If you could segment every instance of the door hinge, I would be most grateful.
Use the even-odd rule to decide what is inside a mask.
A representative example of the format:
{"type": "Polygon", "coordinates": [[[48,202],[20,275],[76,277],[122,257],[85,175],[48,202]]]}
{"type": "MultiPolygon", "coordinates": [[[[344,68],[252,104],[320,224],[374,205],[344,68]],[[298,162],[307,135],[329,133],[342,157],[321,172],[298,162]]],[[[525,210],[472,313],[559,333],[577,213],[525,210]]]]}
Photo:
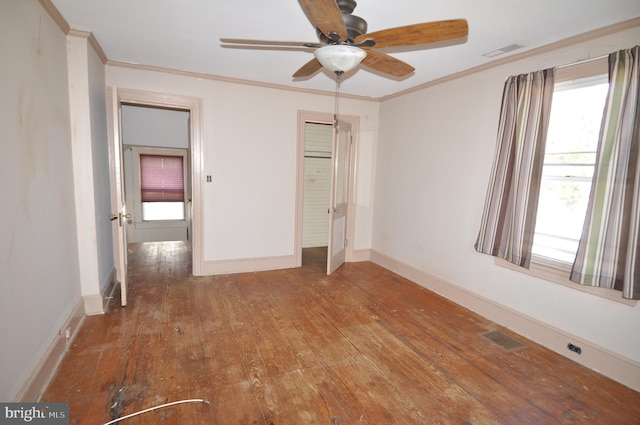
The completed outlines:
{"type": "Polygon", "coordinates": [[[120,212],[116,214],[112,214],[109,218],[111,222],[117,220],[120,227],[124,226],[125,220],[125,219],[129,219],[133,216],[130,213],[124,214],[120,212]]]}
{"type": "Polygon", "coordinates": [[[344,243],[345,249],[348,245],[348,239],[346,239],[345,238],[344,243]]]}

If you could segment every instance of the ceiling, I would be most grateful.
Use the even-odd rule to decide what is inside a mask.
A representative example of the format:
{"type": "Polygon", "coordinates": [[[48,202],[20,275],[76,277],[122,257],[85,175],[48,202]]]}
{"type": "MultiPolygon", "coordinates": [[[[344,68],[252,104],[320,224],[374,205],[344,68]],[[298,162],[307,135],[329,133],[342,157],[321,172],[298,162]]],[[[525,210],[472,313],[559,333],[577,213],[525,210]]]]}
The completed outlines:
{"type": "MultiPolygon", "coordinates": [[[[335,87],[334,76],[323,70],[306,79],[295,80],[290,76],[313,57],[311,50],[253,50],[221,48],[219,38],[239,38],[313,42],[317,41],[314,29],[296,0],[51,0],[73,29],[92,32],[110,60],[300,88],[333,91],[335,87]]],[[[359,0],[354,14],[368,21],[368,32],[429,21],[466,18],[469,25],[469,37],[444,45],[426,45],[408,50],[382,50],[415,67],[417,71],[403,79],[388,78],[362,66],[342,77],[341,92],[378,98],[414,87],[442,77],[579,34],[640,16],[640,0],[538,0],[534,2],[507,0],[359,0]],[[482,54],[516,43],[525,47],[489,59],[482,54]]]]}

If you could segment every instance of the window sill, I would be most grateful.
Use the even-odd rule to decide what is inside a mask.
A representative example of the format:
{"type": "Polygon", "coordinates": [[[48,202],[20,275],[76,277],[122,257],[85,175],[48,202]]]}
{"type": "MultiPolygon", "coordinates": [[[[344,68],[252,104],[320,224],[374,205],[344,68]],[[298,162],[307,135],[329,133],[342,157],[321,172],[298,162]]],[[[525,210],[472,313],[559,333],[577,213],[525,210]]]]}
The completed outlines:
{"type": "Polygon", "coordinates": [[[166,228],[170,227],[181,228],[187,226],[186,220],[159,220],[155,221],[149,221],[137,222],[131,223],[137,228],[143,229],[148,228],[160,228],[158,227],[166,228]]]}
{"type": "Polygon", "coordinates": [[[546,258],[534,256],[529,269],[522,268],[499,258],[495,258],[495,264],[502,267],[548,281],[560,284],[571,288],[577,290],[630,306],[636,306],[638,300],[632,300],[623,298],[620,291],[606,288],[596,287],[578,284],[569,280],[569,275],[571,271],[571,264],[551,260],[546,258]]]}

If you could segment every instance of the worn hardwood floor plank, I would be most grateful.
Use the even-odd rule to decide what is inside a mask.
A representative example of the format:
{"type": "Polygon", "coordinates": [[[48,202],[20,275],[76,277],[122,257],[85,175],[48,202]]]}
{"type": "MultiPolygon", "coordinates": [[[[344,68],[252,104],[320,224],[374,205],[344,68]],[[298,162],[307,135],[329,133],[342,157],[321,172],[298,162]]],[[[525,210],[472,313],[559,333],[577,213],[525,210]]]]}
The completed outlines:
{"type": "Polygon", "coordinates": [[[296,424],[607,424],[640,424],[640,395],[464,309],[372,263],[346,264],[331,276],[325,276],[324,250],[305,251],[303,268],[223,276],[191,277],[190,251],[183,242],[131,244],[129,256],[129,306],[119,307],[116,296],[106,315],[87,317],[45,394],[44,401],[69,401],[72,424],[97,424],[153,406],[182,399],[202,398],[211,402],[173,406],[128,419],[126,425],[145,424],[296,424]],[[526,348],[508,353],[478,335],[495,328],[525,344],[526,348]]]}

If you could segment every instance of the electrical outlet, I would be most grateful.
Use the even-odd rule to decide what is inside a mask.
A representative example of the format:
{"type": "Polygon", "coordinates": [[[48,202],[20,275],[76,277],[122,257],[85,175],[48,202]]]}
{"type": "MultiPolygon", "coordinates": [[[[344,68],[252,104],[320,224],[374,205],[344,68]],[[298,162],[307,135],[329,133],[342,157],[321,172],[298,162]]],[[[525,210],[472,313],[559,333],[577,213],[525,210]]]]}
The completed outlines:
{"type": "Polygon", "coordinates": [[[69,326],[65,331],[65,337],[68,341],[70,339],[71,333],[71,329],[69,326]]]}
{"type": "Polygon", "coordinates": [[[570,342],[567,346],[567,347],[569,350],[574,352],[578,354],[578,355],[581,354],[582,351],[580,347],[575,345],[571,343],[570,342]]]}

